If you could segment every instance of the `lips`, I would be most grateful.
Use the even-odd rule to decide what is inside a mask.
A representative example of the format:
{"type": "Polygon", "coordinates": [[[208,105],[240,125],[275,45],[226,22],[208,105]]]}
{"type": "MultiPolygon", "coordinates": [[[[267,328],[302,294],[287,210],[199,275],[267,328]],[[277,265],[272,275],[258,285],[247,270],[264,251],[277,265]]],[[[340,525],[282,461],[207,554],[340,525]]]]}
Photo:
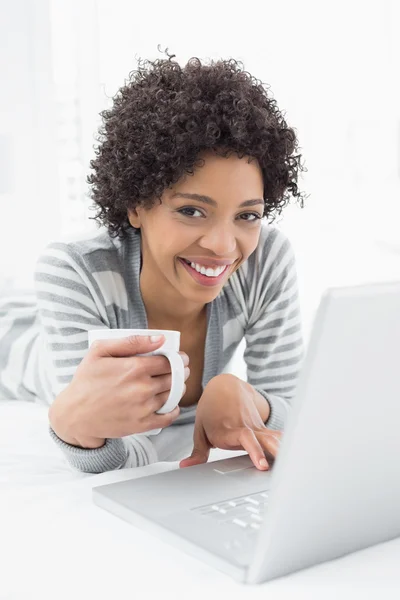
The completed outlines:
{"type": "Polygon", "coordinates": [[[224,279],[226,274],[230,267],[227,265],[223,272],[217,277],[209,277],[200,273],[191,267],[183,258],[178,258],[179,261],[185,269],[192,277],[196,282],[202,285],[207,287],[218,286],[224,279]]]}
{"type": "Polygon", "coordinates": [[[190,263],[194,263],[198,264],[202,266],[214,268],[222,266],[230,266],[236,261],[232,259],[211,259],[203,257],[179,257],[187,261],[190,263]]]}

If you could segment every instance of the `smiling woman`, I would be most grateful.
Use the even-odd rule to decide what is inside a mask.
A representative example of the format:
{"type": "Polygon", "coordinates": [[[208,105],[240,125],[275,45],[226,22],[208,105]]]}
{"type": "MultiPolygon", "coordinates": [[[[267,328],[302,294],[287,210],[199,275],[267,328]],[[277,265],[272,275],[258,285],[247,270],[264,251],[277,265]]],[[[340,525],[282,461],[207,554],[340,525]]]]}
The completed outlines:
{"type": "Polygon", "coordinates": [[[169,186],[162,194],[160,200],[150,208],[140,205],[128,209],[128,219],[133,228],[141,231],[144,259],[141,277],[141,290],[149,314],[157,315],[157,322],[170,323],[176,322],[176,305],[179,300],[179,322],[183,329],[194,326],[205,305],[217,297],[223,284],[247,259],[257,246],[264,207],[263,194],[263,177],[257,160],[250,157],[239,158],[236,153],[224,158],[212,150],[199,152],[199,164],[191,174],[186,174],[176,183],[169,186]],[[158,304],[154,291],[164,281],[163,305],[158,304]],[[248,205],[257,206],[259,212],[244,210],[248,205]],[[225,269],[218,269],[222,265],[225,269]],[[215,267],[217,272],[211,271],[215,267]]]}
{"type": "Polygon", "coordinates": [[[263,85],[232,60],[204,64],[193,58],[183,68],[169,56],[168,60],[144,61],[117,94],[112,109],[102,112],[103,124],[89,179],[97,220],[105,229],[96,237],[78,242],[50,244],[39,258],[35,274],[36,300],[31,304],[4,303],[0,318],[0,391],[7,397],[42,399],[50,405],[50,434],[74,467],[91,472],[141,465],[160,459],[146,431],[180,423],[195,422],[193,454],[186,464],[207,460],[209,447],[245,448],[259,468],[265,451],[271,451],[271,430],[283,430],[303,357],[303,346],[295,259],[289,239],[270,223],[293,196],[303,200],[297,188],[297,175],[301,168],[294,131],[289,127],[263,85]],[[128,340],[88,347],[88,330],[97,328],[124,329],[175,329],[181,332],[182,359],[191,370],[179,408],[164,416],[157,413],[168,397],[171,385],[170,365],[165,358],[140,356],[159,347],[148,340],[128,340]],[[246,341],[247,382],[223,372],[243,337],[246,341]],[[9,356],[18,357],[19,368],[11,371],[9,356]]]}

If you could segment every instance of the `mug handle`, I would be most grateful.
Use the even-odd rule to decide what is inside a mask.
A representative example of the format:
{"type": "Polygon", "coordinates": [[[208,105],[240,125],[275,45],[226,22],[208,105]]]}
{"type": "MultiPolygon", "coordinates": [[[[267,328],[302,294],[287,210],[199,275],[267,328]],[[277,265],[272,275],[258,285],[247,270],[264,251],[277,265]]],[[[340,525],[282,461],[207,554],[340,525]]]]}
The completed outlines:
{"type": "MultiPolygon", "coordinates": [[[[156,413],[159,414],[164,414],[170,412],[178,405],[183,393],[184,387],[184,365],[181,357],[177,351],[170,351],[161,349],[158,351],[154,351],[152,355],[164,355],[169,360],[171,367],[171,371],[172,377],[170,394],[166,402],[156,413]]],[[[144,432],[145,435],[156,435],[160,433],[162,429],[160,428],[144,432]]]]}

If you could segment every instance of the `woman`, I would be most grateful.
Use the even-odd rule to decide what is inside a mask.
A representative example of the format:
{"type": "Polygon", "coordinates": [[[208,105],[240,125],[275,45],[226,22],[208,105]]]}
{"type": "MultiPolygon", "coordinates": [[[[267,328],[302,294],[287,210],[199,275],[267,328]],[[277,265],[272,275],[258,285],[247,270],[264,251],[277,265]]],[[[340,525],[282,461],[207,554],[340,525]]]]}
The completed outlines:
{"type": "Polygon", "coordinates": [[[282,232],[261,220],[283,210],[291,195],[301,197],[296,185],[300,161],[296,137],[263,86],[233,60],[213,62],[208,66],[192,58],[183,69],[170,56],[167,60],[143,61],[114,99],[112,109],[103,111],[103,127],[89,181],[97,214],[95,219],[107,228],[99,236],[79,242],[50,244],[38,261],[35,275],[36,295],[34,317],[18,320],[17,308],[7,307],[8,335],[4,335],[0,383],[3,394],[42,399],[49,403],[50,433],[73,467],[91,473],[129,466],[139,466],[158,459],[154,440],[144,434],[151,429],[195,421],[193,453],[179,464],[186,466],[207,461],[211,447],[247,450],[257,468],[269,469],[265,456],[275,457],[303,357],[303,349],[295,261],[292,247],[282,232]],[[163,340],[153,343],[147,338],[100,341],[88,350],[87,330],[100,327],[121,328],[175,329],[180,331],[182,356],[186,366],[186,388],[179,407],[167,415],[155,414],[168,397],[171,379],[168,360],[161,356],[135,356],[158,348],[163,340]],[[223,371],[244,336],[247,343],[244,357],[247,364],[248,382],[223,371]],[[10,386],[10,362],[18,356],[21,364],[19,385],[10,386]]]}

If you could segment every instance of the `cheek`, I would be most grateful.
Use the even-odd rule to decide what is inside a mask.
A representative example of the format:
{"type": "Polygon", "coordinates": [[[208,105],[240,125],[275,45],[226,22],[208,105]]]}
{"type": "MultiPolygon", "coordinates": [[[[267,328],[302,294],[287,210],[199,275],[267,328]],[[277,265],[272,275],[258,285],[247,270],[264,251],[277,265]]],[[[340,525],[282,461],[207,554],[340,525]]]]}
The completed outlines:
{"type": "Polygon", "coordinates": [[[158,247],[160,262],[163,262],[165,264],[171,265],[171,263],[176,263],[179,257],[185,255],[185,250],[190,244],[185,245],[185,239],[184,241],[180,235],[176,239],[172,240],[165,240],[165,243],[161,242],[158,247]]]}
{"type": "Polygon", "coordinates": [[[174,228],[172,227],[164,232],[163,239],[159,241],[163,253],[170,258],[177,258],[187,253],[188,249],[193,247],[198,237],[194,231],[187,231],[191,228],[174,228]]]}

